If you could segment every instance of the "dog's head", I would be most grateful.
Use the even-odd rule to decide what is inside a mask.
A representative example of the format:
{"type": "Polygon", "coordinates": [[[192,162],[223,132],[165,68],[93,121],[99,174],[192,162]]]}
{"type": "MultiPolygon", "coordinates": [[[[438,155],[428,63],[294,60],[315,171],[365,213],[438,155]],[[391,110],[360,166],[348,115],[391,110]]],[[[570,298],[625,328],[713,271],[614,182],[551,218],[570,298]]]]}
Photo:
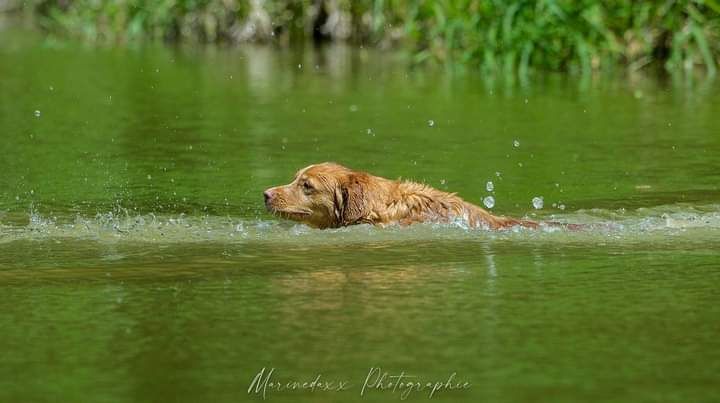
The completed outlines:
{"type": "Polygon", "coordinates": [[[369,208],[367,199],[368,189],[371,179],[370,175],[352,170],[343,166],[333,163],[323,163],[309,166],[298,171],[290,184],[269,188],[264,193],[266,209],[274,214],[318,228],[327,228],[338,227],[355,223],[361,221],[369,208]]]}

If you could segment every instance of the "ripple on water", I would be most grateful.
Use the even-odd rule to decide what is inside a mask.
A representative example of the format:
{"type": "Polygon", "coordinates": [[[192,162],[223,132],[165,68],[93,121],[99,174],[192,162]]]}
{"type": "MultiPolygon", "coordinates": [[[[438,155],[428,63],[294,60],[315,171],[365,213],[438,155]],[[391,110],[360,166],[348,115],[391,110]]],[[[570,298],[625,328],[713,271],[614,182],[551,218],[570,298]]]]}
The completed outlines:
{"type": "Polygon", "coordinates": [[[365,225],[326,230],[313,229],[303,225],[281,220],[256,220],[226,216],[203,216],[136,214],[125,212],[109,212],[91,217],[46,217],[34,211],[10,221],[7,216],[0,217],[0,244],[23,240],[60,240],[65,239],[88,240],[105,243],[169,243],[213,242],[222,243],[268,242],[336,243],[417,240],[505,240],[534,242],[547,241],[566,243],[603,241],[619,243],[668,242],[669,236],[675,242],[685,239],[696,242],[717,241],[720,234],[720,205],[699,206],[670,205],[650,208],[641,208],[633,211],[619,210],[593,209],[557,214],[532,214],[531,219],[588,225],[586,230],[572,231],[551,227],[534,230],[518,228],[502,231],[489,231],[469,228],[462,220],[448,224],[421,224],[408,227],[393,226],[382,228],[365,225]]]}

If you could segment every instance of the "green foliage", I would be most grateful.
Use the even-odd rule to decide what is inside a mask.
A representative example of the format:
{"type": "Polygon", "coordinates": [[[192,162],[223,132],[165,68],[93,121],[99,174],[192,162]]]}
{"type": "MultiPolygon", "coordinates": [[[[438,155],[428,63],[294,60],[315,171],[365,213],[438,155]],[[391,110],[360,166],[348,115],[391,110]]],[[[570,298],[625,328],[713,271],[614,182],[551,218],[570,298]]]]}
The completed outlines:
{"type": "Polygon", "coordinates": [[[720,54],[720,3],[716,0],[674,0],[652,1],[617,0],[448,0],[440,1],[418,0],[286,0],[110,0],[80,0],[70,1],[37,0],[28,2],[44,27],[53,32],[65,32],[91,41],[122,42],[156,39],[171,41],[222,42],[262,41],[283,44],[312,38],[314,31],[331,40],[346,41],[382,46],[403,45],[413,49],[414,62],[433,62],[480,66],[484,69],[526,74],[532,68],[557,70],[588,71],[612,67],[622,63],[635,70],[652,63],[661,62],[671,69],[686,68],[701,65],[713,73],[720,54]]]}

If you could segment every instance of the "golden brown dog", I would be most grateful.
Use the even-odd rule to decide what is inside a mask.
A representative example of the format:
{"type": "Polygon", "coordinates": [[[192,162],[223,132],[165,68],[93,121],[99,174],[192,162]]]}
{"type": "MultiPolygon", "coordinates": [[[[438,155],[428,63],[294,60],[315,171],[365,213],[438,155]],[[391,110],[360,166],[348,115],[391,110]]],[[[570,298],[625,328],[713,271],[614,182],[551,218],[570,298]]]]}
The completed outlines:
{"type": "Polygon", "coordinates": [[[326,162],[306,167],[297,172],[293,181],[287,185],[270,188],[264,192],[265,204],[269,211],[282,217],[301,222],[316,228],[334,228],[357,224],[367,223],[377,225],[399,224],[404,225],[421,222],[450,222],[460,219],[471,226],[489,229],[501,229],[516,226],[536,228],[540,225],[536,222],[493,215],[483,209],[465,201],[453,193],[444,192],[423,184],[413,182],[390,180],[350,169],[340,165],[326,162]]]}

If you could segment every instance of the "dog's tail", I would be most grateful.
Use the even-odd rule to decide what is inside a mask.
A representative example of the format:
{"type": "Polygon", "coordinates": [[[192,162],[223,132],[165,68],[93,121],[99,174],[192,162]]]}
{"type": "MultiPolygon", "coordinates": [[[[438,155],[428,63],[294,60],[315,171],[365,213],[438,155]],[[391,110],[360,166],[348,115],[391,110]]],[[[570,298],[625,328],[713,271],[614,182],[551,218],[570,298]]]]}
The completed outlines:
{"type": "Polygon", "coordinates": [[[556,228],[571,231],[580,231],[589,229],[589,225],[569,223],[563,223],[552,221],[543,221],[539,222],[525,219],[518,219],[507,217],[496,217],[497,228],[503,229],[504,228],[509,228],[519,226],[524,228],[535,229],[544,228],[542,227],[556,228]]]}
{"type": "Polygon", "coordinates": [[[476,226],[486,226],[494,230],[509,229],[515,227],[519,227],[531,229],[539,229],[545,227],[563,229],[571,231],[581,231],[590,227],[582,224],[563,223],[551,221],[537,221],[526,219],[520,219],[503,216],[496,216],[477,206],[464,202],[465,210],[469,215],[471,225],[476,226]]]}
{"type": "Polygon", "coordinates": [[[492,225],[493,229],[505,229],[515,227],[522,227],[526,228],[535,229],[539,228],[541,224],[537,222],[531,220],[517,219],[509,217],[499,216],[494,216],[492,221],[492,225]]]}
{"type": "Polygon", "coordinates": [[[590,226],[585,224],[565,223],[556,222],[550,221],[542,222],[541,225],[550,227],[555,228],[559,228],[571,231],[580,231],[590,229],[590,226]]]}

